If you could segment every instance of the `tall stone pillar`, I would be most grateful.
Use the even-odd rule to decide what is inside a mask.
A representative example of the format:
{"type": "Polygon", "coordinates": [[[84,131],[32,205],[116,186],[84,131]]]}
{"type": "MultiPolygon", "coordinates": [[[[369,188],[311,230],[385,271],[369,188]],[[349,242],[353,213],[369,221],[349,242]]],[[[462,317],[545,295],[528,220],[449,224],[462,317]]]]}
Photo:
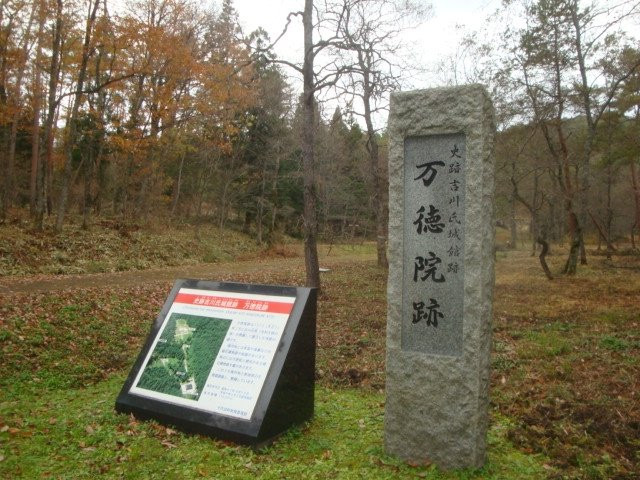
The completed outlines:
{"type": "Polygon", "coordinates": [[[387,452],[415,463],[434,463],[445,469],[480,466],[485,462],[488,419],[492,300],[494,277],[494,179],[493,146],[495,129],[492,104],[483,86],[473,85],[392,94],[389,125],[389,254],[385,444],[387,452]]]}

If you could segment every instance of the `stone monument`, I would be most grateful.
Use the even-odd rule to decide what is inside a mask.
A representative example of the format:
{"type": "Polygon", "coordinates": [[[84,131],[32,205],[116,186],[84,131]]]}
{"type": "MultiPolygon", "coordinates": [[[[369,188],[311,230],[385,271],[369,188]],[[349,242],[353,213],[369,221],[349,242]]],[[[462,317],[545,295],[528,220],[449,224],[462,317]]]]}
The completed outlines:
{"type": "Polygon", "coordinates": [[[494,182],[493,143],[495,130],[492,104],[483,86],[472,85],[397,93],[392,95],[389,122],[389,253],[385,446],[388,453],[415,463],[434,463],[444,469],[482,466],[485,460],[488,419],[492,302],[494,278],[494,182]]]}

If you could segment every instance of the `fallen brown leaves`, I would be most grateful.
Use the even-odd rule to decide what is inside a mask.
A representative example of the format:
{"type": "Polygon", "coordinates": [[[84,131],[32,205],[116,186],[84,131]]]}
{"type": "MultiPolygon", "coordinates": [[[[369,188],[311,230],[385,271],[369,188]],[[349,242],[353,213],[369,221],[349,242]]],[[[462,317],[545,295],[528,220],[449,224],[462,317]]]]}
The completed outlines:
{"type": "MultiPolygon", "coordinates": [[[[640,271],[616,268],[616,262],[640,264],[637,258],[615,259],[613,264],[594,258],[591,265],[581,269],[576,277],[559,277],[550,283],[535,268],[534,259],[528,259],[521,253],[512,252],[509,259],[498,262],[494,310],[494,368],[492,382],[494,408],[518,422],[509,435],[516,445],[528,451],[545,454],[562,473],[560,478],[589,478],[634,479],[640,477],[640,397],[640,316],[640,271]]],[[[557,257],[552,260],[557,269],[563,258],[557,257]]]]}
{"type": "Polygon", "coordinates": [[[67,274],[79,274],[149,269],[168,266],[212,262],[257,254],[260,248],[250,237],[233,230],[221,230],[209,225],[198,226],[199,238],[194,226],[177,225],[173,223],[141,226],[137,224],[105,219],[97,221],[90,230],[83,230],[76,224],[67,224],[60,234],[55,233],[51,225],[46,225],[43,232],[32,231],[30,221],[24,220],[0,226],[0,275],[67,274]]]}
{"type": "MultiPolygon", "coordinates": [[[[573,278],[559,277],[550,283],[543,275],[536,259],[523,252],[510,252],[498,259],[494,309],[494,346],[491,396],[494,410],[515,421],[508,437],[523,451],[548,455],[550,464],[566,478],[597,478],[628,479],[640,477],[640,296],[640,270],[616,268],[617,262],[640,267],[640,261],[634,258],[614,259],[613,265],[596,257],[573,278]]],[[[0,368],[6,373],[0,383],[5,388],[25,382],[38,382],[50,388],[96,382],[112,372],[127,372],[170,288],[170,281],[122,287],[114,286],[83,288],[47,293],[0,295],[0,368]]],[[[323,385],[383,389],[386,327],[386,274],[369,259],[346,262],[322,262],[332,270],[322,274],[323,288],[318,307],[317,332],[317,378],[323,385]]],[[[272,267],[248,274],[240,264],[237,272],[221,274],[216,280],[275,284],[304,284],[303,261],[280,269],[272,267]]],[[[173,435],[160,425],[155,433],[169,450],[176,444],[173,435]]],[[[557,271],[565,257],[551,256],[551,268],[557,271]]],[[[123,432],[130,436],[138,429],[134,418],[123,432]]]]}

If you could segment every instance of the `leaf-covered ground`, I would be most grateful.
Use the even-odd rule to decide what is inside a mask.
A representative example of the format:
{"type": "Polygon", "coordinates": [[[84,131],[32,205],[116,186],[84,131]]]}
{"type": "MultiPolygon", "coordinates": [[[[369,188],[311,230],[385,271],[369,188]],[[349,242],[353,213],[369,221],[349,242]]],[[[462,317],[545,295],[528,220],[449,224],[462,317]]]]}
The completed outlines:
{"type": "Polygon", "coordinates": [[[201,226],[166,224],[142,228],[138,225],[112,220],[102,220],[86,231],[73,224],[66,225],[61,233],[56,235],[50,225],[42,232],[33,231],[29,222],[23,221],[0,226],[0,276],[12,275],[97,273],[136,270],[176,265],[186,265],[235,259],[239,256],[255,253],[259,250],[258,246],[250,237],[235,231],[218,229],[208,225],[201,226]]]}
{"type": "MultiPolygon", "coordinates": [[[[319,301],[317,373],[319,385],[316,420],[300,432],[290,434],[263,454],[173,432],[152,424],[140,424],[111,412],[116,394],[171,285],[165,281],[122,287],[110,285],[49,292],[0,295],[0,443],[0,476],[29,478],[48,472],[52,478],[72,478],[104,473],[113,478],[147,478],[164,469],[172,479],[199,476],[210,478],[443,478],[434,469],[403,466],[382,454],[381,434],[383,405],[386,298],[385,274],[374,265],[373,256],[342,262],[325,261],[332,269],[324,275],[323,293],[319,301]],[[146,461],[144,452],[155,452],[154,462],[146,461]],[[77,465],[86,460],[88,468],[78,473],[77,465]],[[174,459],[186,458],[179,468],[174,459]]],[[[492,439],[489,465],[480,472],[456,472],[451,478],[537,478],[634,479],[640,477],[640,384],[640,262],[633,258],[615,259],[612,265],[596,258],[575,277],[546,281],[535,259],[522,252],[498,253],[494,314],[494,343],[492,385],[492,439]]],[[[303,263],[287,263],[287,269],[266,267],[279,261],[274,259],[255,271],[223,272],[219,279],[259,283],[300,284],[304,282],[303,263]]],[[[551,257],[551,265],[558,269],[563,257],[551,257]]]]}
{"type": "MultiPolygon", "coordinates": [[[[499,260],[494,309],[493,403],[501,413],[516,420],[516,425],[509,433],[509,438],[524,451],[541,452],[548,456],[561,473],[552,478],[640,479],[640,258],[631,256],[617,257],[611,263],[600,257],[591,257],[590,265],[581,268],[575,278],[559,277],[550,282],[543,277],[535,260],[522,254],[511,253],[499,260]]],[[[565,256],[551,257],[551,264],[557,272],[561,267],[565,256]]]]}

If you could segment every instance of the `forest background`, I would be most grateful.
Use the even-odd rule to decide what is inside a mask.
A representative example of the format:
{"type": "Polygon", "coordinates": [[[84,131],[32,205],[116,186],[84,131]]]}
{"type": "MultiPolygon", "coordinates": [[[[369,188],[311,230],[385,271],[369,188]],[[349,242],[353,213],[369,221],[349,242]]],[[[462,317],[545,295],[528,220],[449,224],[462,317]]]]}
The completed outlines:
{"type": "MultiPolygon", "coordinates": [[[[431,6],[417,2],[342,0],[304,3],[305,9],[283,19],[283,29],[301,18],[305,29],[305,58],[298,63],[278,58],[274,52],[280,37],[271,40],[263,29],[243,33],[231,0],[209,6],[186,0],[149,0],[113,5],[106,0],[73,1],[5,0],[0,5],[0,219],[3,225],[19,225],[31,232],[62,232],[65,225],[144,225],[150,222],[209,224],[245,230],[261,244],[275,243],[285,236],[305,237],[307,257],[313,256],[316,238],[328,241],[358,237],[376,237],[379,265],[386,264],[386,135],[381,120],[391,91],[408,87],[403,80],[420,74],[422,67],[411,64],[410,47],[403,42],[402,31],[418,24],[427,29],[431,6]],[[291,87],[286,78],[297,73],[304,80],[302,93],[291,87]]],[[[624,248],[635,250],[640,214],[638,163],[640,156],[640,51],[636,35],[640,8],[637,1],[585,2],[558,0],[504,1],[480,32],[469,32],[455,54],[438,65],[444,84],[479,82],[487,85],[496,103],[496,209],[506,248],[523,241],[566,242],[570,255],[563,271],[574,274],[579,256],[586,263],[585,236],[610,253],[624,248]]],[[[307,283],[316,284],[320,277],[308,274],[307,283]]],[[[306,267],[317,270],[317,258],[306,267]]]]}
{"type": "Polygon", "coordinates": [[[409,27],[419,34],[437,21],[429,4],[405,0],[306,0],[282,20],[277,34],[243,31],[231,0],[210,5],[188,0],[0,0],[0,369],[0,475],[9,478],[123,478],[222,476],[226,478],[451,478],[640,479],[640,330],[638,228],[640,221],[640,54],[639,1],[504,0],[476,32],[468,31],[452,55],[425,68],[405,35],[409,27]],[[387,166],[385,122],[390,91],[412,88],[435,76],[431,86],[483,83],[496,106],[496,238],[489,460],[481,470],[442,473],[434,465],[408,465],[385,455],[382,443],[385,375],[387,166]],[[318,298],[316,413],[313,422],[291,432],[260,454],[114,413],[112,404],[175,278],[206,278],[247,283],[320,285],[316,241],[322,242],[322,291],[318,298]],[[539,244],[550,246],[548,281],[532,253],[539,244]],[[279,58],[281,42],[298,43],[305,58],[279,58]]]}

